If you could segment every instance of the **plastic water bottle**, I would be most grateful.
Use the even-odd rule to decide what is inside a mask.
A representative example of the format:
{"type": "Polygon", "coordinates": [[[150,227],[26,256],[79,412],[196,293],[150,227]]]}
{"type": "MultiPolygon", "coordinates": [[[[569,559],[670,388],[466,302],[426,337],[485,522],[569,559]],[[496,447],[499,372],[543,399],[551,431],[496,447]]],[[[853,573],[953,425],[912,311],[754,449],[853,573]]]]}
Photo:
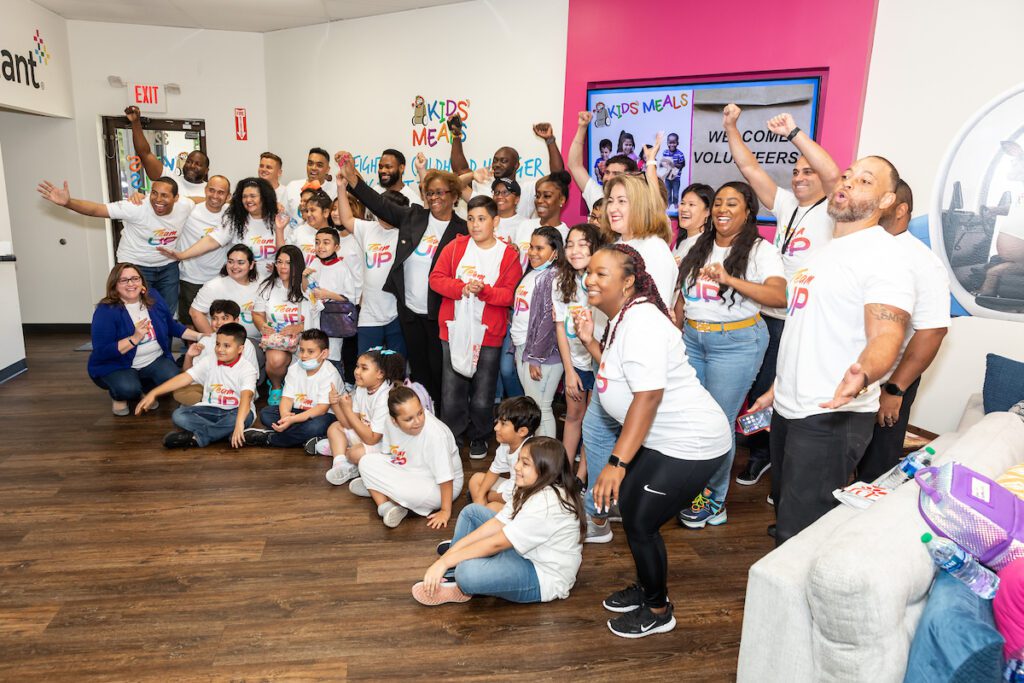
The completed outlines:
{"type": "Polygon", "coordinates": [[[879,487],[892,490],[913,478],[917,471],[930,465],[937,452],[929,446],[911,453],[890,470],[871,483],[879,487]]]}
{"type": "Polygon", "coordinates": [[[948,539],[933,537],[932,533],[925,533],[921,538],[935,564],[965,584],[976,594],[984,599],[994,599],[998,588],[999,578],[993,572],[980,564],[974,556],[966,552],[955,543],[948,539]]]}

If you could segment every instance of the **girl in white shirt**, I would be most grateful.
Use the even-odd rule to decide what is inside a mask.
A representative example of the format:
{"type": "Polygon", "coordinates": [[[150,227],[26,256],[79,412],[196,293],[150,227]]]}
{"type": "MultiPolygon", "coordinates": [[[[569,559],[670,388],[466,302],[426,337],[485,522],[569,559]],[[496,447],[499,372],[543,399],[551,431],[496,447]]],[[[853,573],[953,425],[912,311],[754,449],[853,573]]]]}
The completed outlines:
{"type": "Polygon", "coordinates": [[[229,249],[225,264],[221,269],[220,276],[209,281],[199,290],[189,310],[191,320],[195,328],[203,334],[211,334],[213,330],[210,318],[210,307],[215,300],[225,299],[233,301],[239,305],[240,313],[239,322],[246,328],[248,338],[259,340],[261,334],[253,323],[252,315],[258,290],[257,273],[252,251],[247,245],[237,244],[229,249]]]}
{"type": "MultiPolygon", "coordinates": [[[[589,302],[610,318],[601,342],[601,360],[595,383],[603,410],[622,427],[606,465],[592,484],[594,505],[601,512],[617,501],[637,572],[638,582],[605,598],[605,608],[624,615],[608,622],[610,630],[621,637],[637,638],[674,629],[673,607],[667,600],[667,559],[659,528],[676,514],[678,508],[696,494],[725,458],[730,444],[730,426],[721,410],[699,382],[686,357],[685,348],[640,254],[628,246],[618,244],[600,249],[591,259],[586,280],[589,302]]],[[[589,343],[589,330],[580,326],[581,336],[589,343]]]]}
{"type": "MultiPolygon", "coordinates": [[[[712,210],[712,228],[699,236],[685,252],[679,271],[679,283],[682,293],[675,305],[676,323],[681,324],[688,357],[701,383],[715,399],[731,423],[735,420],[761,365],[769,340],[767,327],[759,312],[761,306],[778,307],[786,304],[786,283],[781,256],[773,245],[760,237],[756,222],[759,204],[751,187],[742,181],[723,184],[716,193],[712,210]]],[[[679,522],[690,528],[702,528],[707,524],[718,525],[728,520],[725,506],[735,449],[734,442],[725,461],[688,509],[680,511],[679,522]]]]}
{"type": "Polygon", "coordinates": [[[537,181],[535,195],[537,217],[524,220],[517,225],[511,236],[513,245],[519,250],[521,266],[525,272],[529,260],[528,256],[533,234],[540,227],[553,227],[558,231],[564,241],[568,233],[568,228],[562,220],[562,214],[565,209],[571,176],[565,171],[546,176],[537,181]]]}
{"type": "Polygon", "coordinates": [[[381,451],[366,454],[358,460],[359,476],[350,482],[349,489],[355,495],[372,498],[386,527],[395,528],[410,511],[428,518],[427,526],[434,529],[446,527],[451,516],[452,502],[462,491],[463,473],[459,450],[454,437],[446,425],[424,408],[415,391],[408,387],[399,385],[391,388],[387,400],[389,418],[386,422],[381,451]]]}
{"type": "MultiPolygon", "coordinates": [[[[280,334],[295,337],[297,346],[298,335],[304,330],[316,327],[314,307],[302,290],[304,259],[300,250],[292,245],[285,245],[275,259],[273,271],[259,286],[253,312],[254,325],[264,335],[280,334]]],[[[282,384],[293,356],[293,350],[270,349],[264,345],[267,375],[270,386],[268,405],[280,404],[282,384]]]]}
{"type": "Polygon", "coordinates": [[[676,241],[673,252],[677,265],[682,261],[683,256],[700,234],[711,227],[711,208],[714,198],[714,191],[711,186],[701,183],[695,183],[690,185],[683,190],[678,208],[678,228],[676,241]]]}
{"type": "Polygon", "coordinates": [[[586,531],[586,522],[578,485],[560,442],[549,437],[533,437],[522,445],[515,467],[516,491],[503,510],[497,513],[483,505],[471,504],[460,513],[452,540],[437,547],[442,556],[426,571],[423,581],[412,586],[413,597],[422,604],[431,606],[451,602],[465,602],[475,595],[489,595],[520,603],[544,602],[567,597],[575,582],[582,555],[582,541],[586,531]],[[454,581],[449,575],[454,568],[454,581]]]}

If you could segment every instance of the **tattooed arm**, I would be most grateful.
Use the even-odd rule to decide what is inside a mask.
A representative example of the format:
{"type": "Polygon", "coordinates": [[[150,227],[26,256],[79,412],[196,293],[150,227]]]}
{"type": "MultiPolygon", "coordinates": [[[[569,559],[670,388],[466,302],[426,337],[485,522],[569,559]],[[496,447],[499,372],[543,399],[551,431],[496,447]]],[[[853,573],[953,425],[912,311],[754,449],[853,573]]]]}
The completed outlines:
{"type": "Polygon", "coordinates": [[[893,366],[901,346],[910,316],[907,312],[898,308],[882,304],[868,304],[864,306],[865,316],[865,330],[867,342],[857,361],[848,369],[839,383],[832,401],[824,403],[822,407],[835,409],[844,405],[860,394],[862,390],[872,383],[880,379],[893,366]]]}

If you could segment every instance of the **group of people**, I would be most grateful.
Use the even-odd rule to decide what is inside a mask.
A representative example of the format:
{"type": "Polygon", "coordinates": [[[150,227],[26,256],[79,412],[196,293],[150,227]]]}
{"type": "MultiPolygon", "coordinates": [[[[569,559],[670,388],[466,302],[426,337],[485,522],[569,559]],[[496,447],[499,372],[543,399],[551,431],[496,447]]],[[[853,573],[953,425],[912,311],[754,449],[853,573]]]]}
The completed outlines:
{"type": "Polygon", "coordinates": [[[856,476],[868,481],[897,463],[919,378],[934,357],[949,323],[948,282],[936,256],[906,231],[913,207],[911,190],[886,158],[866,156],[843,170],[785,113],[766,124],[799,150],[790,188],[779,187],[738,135],[739,106],[723,110],[723,125],[742,181],[688,186],[670,199],[658,172],[661,137],[642,148],[643,171],[629,153],[602,158],[600,181],[592,177],[583,152],[592,114],[583,111],[564,165],[549,123],[533,126],[549,150],[550,174],[533,181],[519,177],[519,152],[507,146],[496,151],[488,169],[470,171],[458,133],[453,136],[451,171],[428,170],[418,154],[415,181],[405,182],[406,157],[394,148],[381,152],[377,188],[366,183],[346,150],[332,155],[318,146],[309,151],[305,178],[281,185],[281,157],[263,153],[255,176],[231,185],[199,150],[190,154],[178,179],[168,176],[146,144],[136,110],[127,112],[152,189],[147,196],[105,204],[72,198],[68,189],[43,181],[38,190],[47,200],[81,214],[122,220],[117,260],[93,319],[89,376],[110,395],[115,416],[144,412],[171,394],[178,403],[167,448],[200,447],[225,439],[234,447],[294,447],[333,458],[326,480],[372,500],[385,526],[396,527],[412,511],[434,528],[446,527],[465,484],[470,500],[412,596],[428,606],[490,594],[520,603],[567,598],[581,564],[583,544],[612,541],[611,522],[620,521],[636,565],[636,581],[605,598],[611,632],[630,639],[668,631],[676,624],[667,594],[668,561],[660,529],[670,518],[693,530],[726,522],[739,414],[773,408],[770,430],[747,437],[750,458],[735,482],[752,486],[770,470],[777,522],[768,531],[781,544],[834,507],[832,492],[856,476]],[[567,226],[562,219],[574,181],[590,210],[588,222],[567,226]],[[460,439],[473,460],[488,457],[492,436],[497,443],[490,468],[464,481],[460,439]],[[778,219],[774,243],[761,237],[756,220],[762,206],[778,219]],[[553,407],[559,391],[566,400],[560,435],[553,407]],[[188,344],[178,359],[171,354],[174,336],[188,344]],[[666,211],[670,200],[679,208],[675,231],[666,211]]]}

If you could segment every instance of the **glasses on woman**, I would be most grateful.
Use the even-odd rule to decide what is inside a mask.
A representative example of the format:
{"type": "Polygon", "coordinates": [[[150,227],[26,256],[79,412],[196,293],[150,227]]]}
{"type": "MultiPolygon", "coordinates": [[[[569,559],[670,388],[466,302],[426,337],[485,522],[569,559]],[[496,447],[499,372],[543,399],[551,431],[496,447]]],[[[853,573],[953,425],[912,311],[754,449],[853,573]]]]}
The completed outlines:
{"type": "Polygon", "coordinates": [[[129,277],[124,277],[117,280],[118,285],[140,284],[143,279],[139,276],[133,276],[129,277]]]}
{"type": "Polygon", "coordinates": [[[433,191],[428,191],[424,194],[428,199],[433,198],[439,198],[443,197],[448,194],[449,194],[450,190],[431,190],[433,191]]]}
{"type": "Polygon", "coordinates": [[[508,191],[493,191],[493,198],[502,198],[511,196],[512,193],[508,191]]]}

